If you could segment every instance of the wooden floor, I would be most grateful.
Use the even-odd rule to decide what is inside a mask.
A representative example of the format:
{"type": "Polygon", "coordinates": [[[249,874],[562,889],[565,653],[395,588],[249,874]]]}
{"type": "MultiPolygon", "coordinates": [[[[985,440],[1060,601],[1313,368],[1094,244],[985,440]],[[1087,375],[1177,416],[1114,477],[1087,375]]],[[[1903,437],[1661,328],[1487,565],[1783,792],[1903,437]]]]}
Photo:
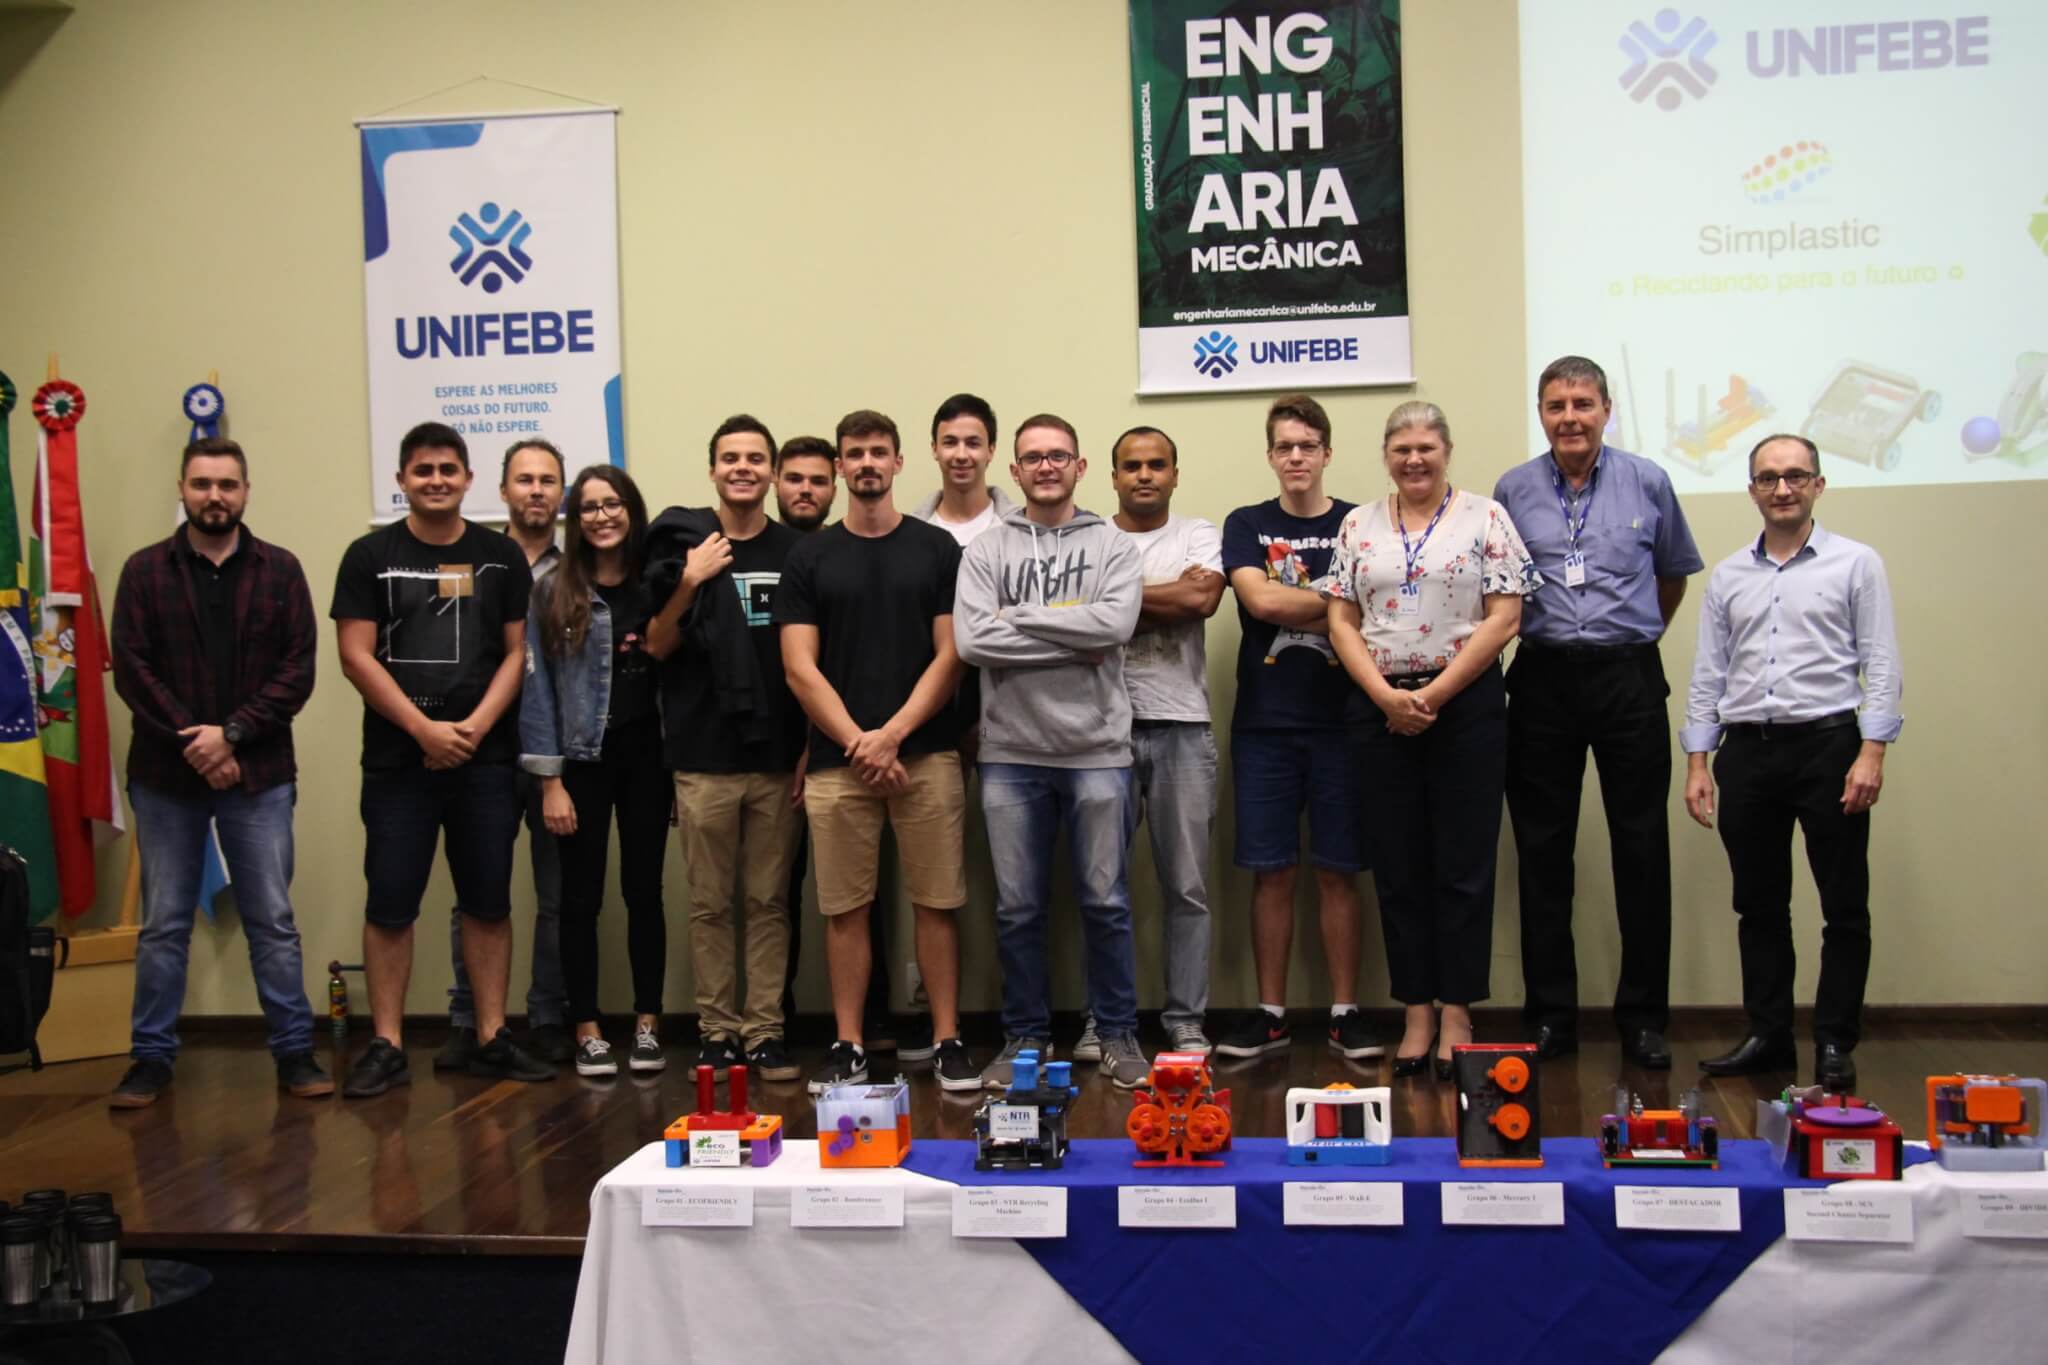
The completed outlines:
{"type": "MultiPolygon", "coordinates": [[[[650,1079],[584,1080],[567,1068],[553,1083],[530,1086],[433,1073],[429,1061],[440,1039],[422,1031],[409,1041],[414,1084],[369,1101],[300,1101],[278,1091],[269,1059],[257,1037],[200,1033],[189,1038],[171,1092],[148,1110],[111,1111],[104,1100],[125,1069],[125,1058],[83,1062],[0,1076],[0,1200],[40,1185],[112,1193],[132,1246],[162,1250],[387,1250],[541,1254],[578,1254],[594,1182],[694,1105],[688,1046],[672,1045],[670,1069],[650,1079]]],[[[1694,1063],[1731,1045],[1737,1025],[1732,1016],[1682,1017],[1672,1035],[1677,1064],[1668,1074],[1626,1071],[1605,1027],[1588,1020],[1584,1050],[1541,1068],[1542,1124],[1546,1136],[1593,1134],[1619,1080],[1660,1104],[1694,1083],[1729,1137],[1751,1135],[1757,1096],[1778,1093],[1790,1075],[1705,1082],[1694,1063]]],[[[1959,1069],[2048,1075],[2048,1020],[1945,1020],[1921,1015],[1873,1019],[1857,1055],[1862,1094],[1897,1114],[1912,1137],[1924,1126],[1924,1077],[1959,1069]]],[[[1451,1087],[1426,1078],[1390,1082],[1387,1062],[1347,1063],[1303,1024],[1292,1052],[1217,1067],[1217,1083],[1231,1087],[1237,1130],[1245,1136],[1280,1136],[1285,1089],[1338,1081],[1393,1085],[1396,1136],[1450,1134],[1455,1098],[1451,1087]]],[[[911,1073],[915,1137],[969,1138],[977,1096],[942,1093],[927,1072],[911,1073]]],[[[1084,1067],[1070,1132],[1079,1137],[1121,1136],[1131,1100],[1084,1067]]],[[[755,1108],[784,1115],[790,1138],[816,1135],[803,1081],[755,1087],[755,1108]]],[[[1480,1039],[1510,1037],[1510,1019],[1480,1020],[1480,1039]]],[[[822,1060],[822,1049],[798,1048],[807,1069],[822,1060]]],[[[1811,1073],[1811,1048],[1802,1047],[1802,1073],[1811,1073]]]]}

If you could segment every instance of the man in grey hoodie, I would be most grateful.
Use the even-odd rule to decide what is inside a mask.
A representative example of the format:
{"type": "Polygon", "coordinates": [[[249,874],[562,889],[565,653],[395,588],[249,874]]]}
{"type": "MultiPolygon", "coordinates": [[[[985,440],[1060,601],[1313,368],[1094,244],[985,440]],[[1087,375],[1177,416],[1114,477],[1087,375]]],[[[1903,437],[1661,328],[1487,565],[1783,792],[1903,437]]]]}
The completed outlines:
{"type": "Polygon", "coordinates": [[[1143,1083],[1149,1067],[1136,1041],[1135,955],[1126,879],[1126,856],[1133,815],[1131,709],[1123,677],[1122,649],[1137,627],[1143,594],[1140,552],[1113,524],[1074,505],[1075,488],[1086,469],[1072,424],[1051,414],[1027,418],[1015,434],[1012,470],[1025,504],[971,544],[962,559],[952,621],[960,658],[981,668],[981,797],[996,875],[998,950],[1002,972],[1005,1049],[982,1075],[988,1088],[1007,1088],[1017,1053],[1028,1047],[1050,1057],[1050,990],[1047,945],[1052,858],[1060,826],[1066,824],[1087,947],[1089,1007],[1103,1044],[1101,1072],[1123,1089],[1143,1083]]]}

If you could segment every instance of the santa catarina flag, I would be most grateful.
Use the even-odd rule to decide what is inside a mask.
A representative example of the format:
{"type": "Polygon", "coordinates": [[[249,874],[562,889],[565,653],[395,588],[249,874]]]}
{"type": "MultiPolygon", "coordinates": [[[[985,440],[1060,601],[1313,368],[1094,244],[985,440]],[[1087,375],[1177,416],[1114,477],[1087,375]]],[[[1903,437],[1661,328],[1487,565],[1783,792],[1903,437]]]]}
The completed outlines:
{"type": "Polygon", "coordinates": [[[122,815],[111,758],[104,676],[111,663],[83,525],[76,430],[86,404],[81,390],[64,380],[52,380],[37,390],[31,408],[40,427],[31,568],[31,596],[40,616],[33,648],[39,668],[38,693],[51,822],[55,844],[60,907],[68,917],[84,913],[96,898],[93,843],[122,833],[122,815]]]}
{"type": "Polygon", "coordinates": [[[20,854],[28,867],[31,921],[45,919],[58,905],[58,887],[47,795],[44,755],[40,741],[27,586],[14,495],[7,419],[16,405],[17,390],[5,374],[0,374],[0,631],[4,631],[8,648],[0,650],[0,840],[20,854]]]}

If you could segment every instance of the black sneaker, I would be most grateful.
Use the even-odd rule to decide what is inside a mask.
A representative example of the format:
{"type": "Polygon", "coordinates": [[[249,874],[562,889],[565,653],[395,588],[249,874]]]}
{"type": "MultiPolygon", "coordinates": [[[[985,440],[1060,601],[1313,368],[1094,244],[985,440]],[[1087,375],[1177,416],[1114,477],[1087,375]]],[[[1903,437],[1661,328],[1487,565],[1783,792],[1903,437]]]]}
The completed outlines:
{"type": "Polygon", "coordinates": [[[330,1096],[335,1088],[333,1080],[310,1052],[301,1052],[277,1058],[276,1067],[280,1086],[296,1097],[315,1098],[330,1096]]]}
{"type": "Polygon", "coordinates": [[[741,1054],[731,1038],[715,1037],[703,1041],[695,1065],[699,1067],[708,1065],[712,1067],[716,1078],[724,1078],[732,1066],[741,1064],[741,1054]]]}
{"type": "Polygon", "coordinates": [[[1381,1058],[1385,1052],[1384,1040],[1378,1036],[1361,1011],[1354,1009],[1343,1015],[1331,1017],[1328,1028],[1329,1048],[1349,1059],[1381,1058]]]}
{"type": "Polygon", "coordinates": [[[554,1079],[556,1073],[552,1067],[540,1061],[514,1041],[508,1029],[502,1028],[490,1042],[479,1047],[469,1061],[468,1070],[470,1075],[527,1082],[540,1082],[554,1079]]]}
{"type": "Polygon", "coordinates": [[[797,1079],[801,1074],[800,1068],[790,1059],[782,1039],[772,1037],[763,1040],[746,1054],[746,1063],[754,1077],[768,1081],[785,1081],[797,1079]]]}
{"type": "Polygon", "coordinates": [[[862,1048],[846,1040],[839,1040],[832,1045],[825,1064],[808,1082],[808,1092],[816,1096],[833,1086],[863,1083],[868,1079],[868,1058],[862,1048]]]}
{"type": "Polygon", "coordinates": [[[899,1063],[919,1063],[932,1060],[936,1054],[933,1023],[929,1014],[913,1014],[906,1018],[897,1033],[896,1053],[899,1063]]]}
{"type": "Polygon", "coordinates": [[[452,1027],[449,1037],[435,1056],[432,1063],[434,1071],[458,1071],[466,1069],[478,1046],[477,1034],[474,1027],[452,1027]]]}
{"type": "Polygon", "coordinates": [[[1277,1018],[1262,1008],[1247,1012],[1234,1024],[1220,1034],[1215,1043],[1215,1053],[1229,1057],[1253,1058],[1289,1048],[1292,1042],[1290,1026],[1284,1017],[1277,1018]]]}
{"type": "Polygon", "coordinates": [[[346,1098],[362,1098],[378,1095],[393,1087],[410,1083],[409,1063],[405,1052],[382,1037],[375,1037],[351,1067],[342,1092],[346,1098]]]}
{"type": "Polygon", "coordinates": [[[140,1108],[152,1105],[162,1091],[169,1088],[172,1082],[173,1070],[170,1063],[154,1057],[135,1060],[108,1099],[111,1108],[140,1108]]]}
{"type": "Polygon", "coordinates": [[[979,1092],[982,1088],[981,1070],[973,1064],[963,1041],[957,1037],[936,1044],[934,1067],[938,1083],[944,1091],[979,1092]]]}
{"type": "Polygon", "coordinates": [[[525,1045],[527,1051],[541,1060],[553,1064],[567,1063],[575,1059],[578,1051],[577,1045],[570,1029],[563,1024],[543,1024],[530,1027],[525,1045]]]}

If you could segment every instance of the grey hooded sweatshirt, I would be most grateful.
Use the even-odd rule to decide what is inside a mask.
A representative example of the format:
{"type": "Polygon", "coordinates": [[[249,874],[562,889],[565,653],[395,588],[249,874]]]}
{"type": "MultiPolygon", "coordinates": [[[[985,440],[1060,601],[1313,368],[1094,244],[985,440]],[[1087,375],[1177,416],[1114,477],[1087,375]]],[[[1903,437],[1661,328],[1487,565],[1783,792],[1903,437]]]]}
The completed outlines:
{"type": "Polygon", "coordinates": [[[962,660],[984,670],[981,687],[981,761],[1073,768],[1129,766],[1131,711],[1123,677],[1122,649],[1137,628],[1143,590],[1140,551],[1113,524],[1083,509],[1058,528],[1041,527],[1017,508],[964,551],[952,620],[956,647],[962,660]]]}

